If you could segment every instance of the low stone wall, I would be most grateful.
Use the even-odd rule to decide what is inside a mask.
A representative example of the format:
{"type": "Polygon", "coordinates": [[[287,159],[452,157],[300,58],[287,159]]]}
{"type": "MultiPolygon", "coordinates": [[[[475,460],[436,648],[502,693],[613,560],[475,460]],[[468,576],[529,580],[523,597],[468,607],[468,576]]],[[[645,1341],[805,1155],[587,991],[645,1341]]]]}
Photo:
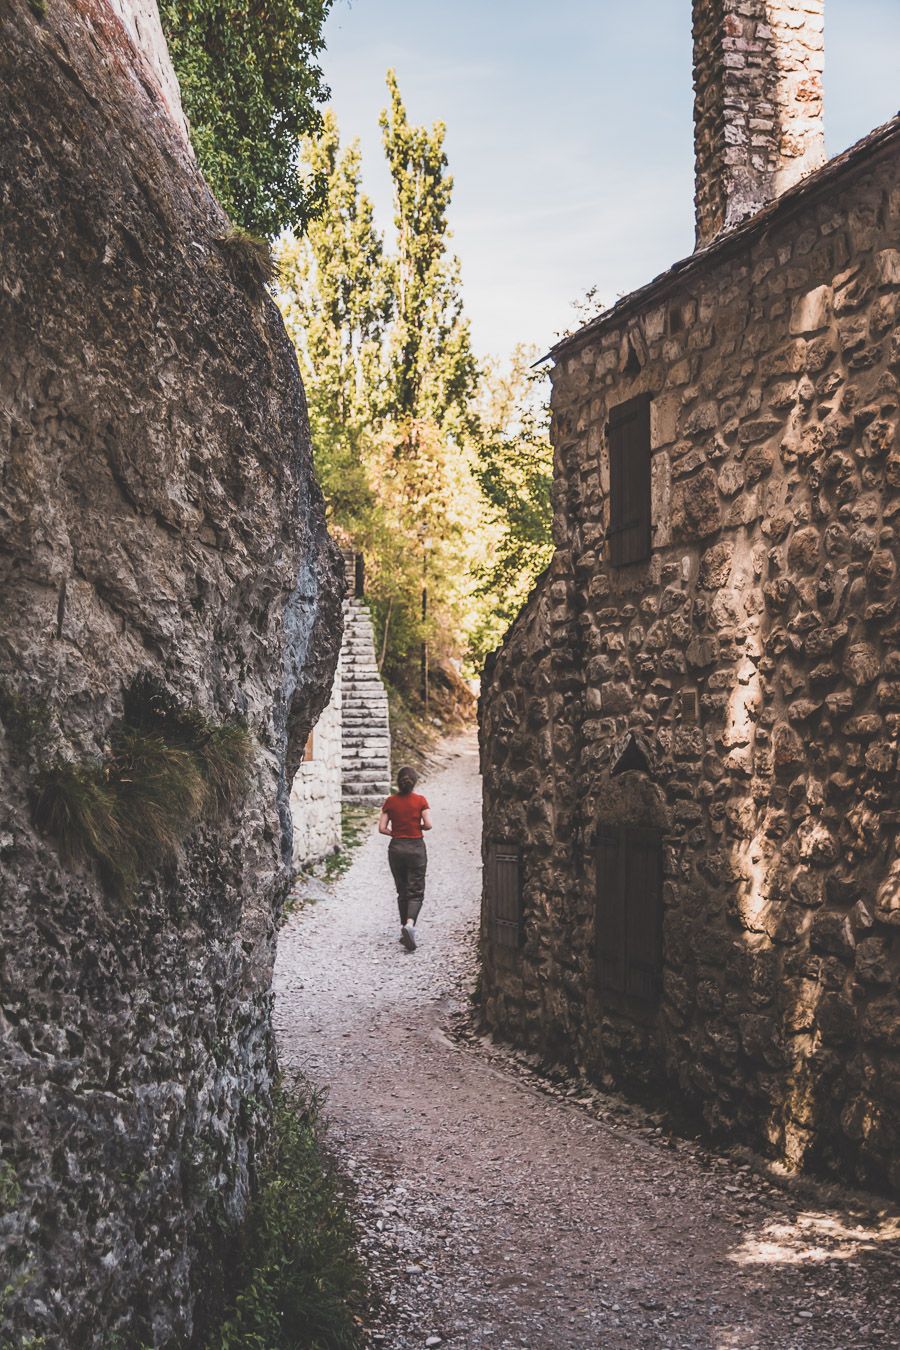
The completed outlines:
{"type": "Polygon", "coordinates": [[[488,1024],[543,1054],[698,1112],[712,1130],[860,1179],[900,1186],[900,884],[897,752],[900,721],[898,342],[900,194],[896,128],[597,323],[559,350],[553,376],[556,555],[487,674],[482,701],[485,861],[490,870],[497,842],[521,852],[522,928],[518,945],[507,922],[484,922],[484,1011],[488,1024]],[[662,986],[655,1004],[610,997],[598,976],[598,895],[605,829],[623,825],[652,832],[662,842],[662,986]],[[641,393],[651,395],[653,542],[648,561],[613,569],[606,556],[609,487],[608,422],[610,408],[641,393]]]}
{"type": "Polygon", "coordinates": [[[293,863],[298,867],[323,857],[341,844],[342,751],[342,696],[341,665],[340,661],[330,698],[311,734],[308,757],[301,763],[293,782],[291,792],[291,811],[293,823],[293,863]]]}

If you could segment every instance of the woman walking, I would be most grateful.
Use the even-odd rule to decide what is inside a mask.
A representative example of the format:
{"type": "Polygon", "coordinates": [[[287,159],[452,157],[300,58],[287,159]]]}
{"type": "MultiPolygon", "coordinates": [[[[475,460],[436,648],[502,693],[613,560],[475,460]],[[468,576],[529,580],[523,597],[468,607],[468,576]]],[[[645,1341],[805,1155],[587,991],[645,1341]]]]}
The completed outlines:
{"type": "Polygon", "coordinates": [[[424,898],[427,856],[423,833],[432,828],[429,804],[425,797],[413,791],[418,777],[412,768],[401,768],[397,777],[397,793],[388,797],[383,805],[379,822],[379,833],[389,836],[388,861],[396,885],[401,926],[400,940],[409,951],[414,951],[417,945],[415,926],[424,898]]]}

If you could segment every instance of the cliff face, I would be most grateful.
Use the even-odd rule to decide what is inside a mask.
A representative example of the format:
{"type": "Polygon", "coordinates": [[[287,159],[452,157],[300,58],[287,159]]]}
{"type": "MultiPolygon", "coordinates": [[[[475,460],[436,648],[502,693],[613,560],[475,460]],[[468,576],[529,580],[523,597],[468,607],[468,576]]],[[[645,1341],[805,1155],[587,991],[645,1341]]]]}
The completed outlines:
{"type": "Polygon", "coordinates": [[[328,694],[340,640],[339,562],[324,530],[321,498],[313,480],[304,398],[291,345],[255,266],[206,188],[161,92],[159,80],[107,0],[51,0],[42,16],[22,0],[0,0],[0,335],[0,1200],[0,1340],[44,1335],[47,1346],[164,1345],[190,1335],[201,1254],[239,1221],[272,1065],[268,1006],[276,917],[285,882],[286,778],[328,694]],[[194,771],[221,728],[231,729],[246,765],[209,811],[199,805],[216,794],[194,771]],[[160,847],[155,824],[172,804],[151,799],[173,764],[192,774],[174,844],[160,847]],[[136,788],[130,773],[141,715],[143,747],[157,757],[136,788]]]}

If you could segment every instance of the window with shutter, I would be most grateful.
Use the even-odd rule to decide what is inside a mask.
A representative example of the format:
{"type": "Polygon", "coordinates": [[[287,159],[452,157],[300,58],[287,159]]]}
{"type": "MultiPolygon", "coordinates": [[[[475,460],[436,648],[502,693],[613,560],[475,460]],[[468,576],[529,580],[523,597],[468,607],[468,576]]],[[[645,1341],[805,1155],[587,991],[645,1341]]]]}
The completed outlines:
{"type": "Polygon", "coordinates": [[[662,880],[660,837],[652,830],[613,826],[598,830],[596,849],[596,949],[598,981],[602,991],[617,995],[623,994],[646,1003],[655,1002],[658,998],[662,968],[662,880]]]}
{"type": "Polygon", "coordinates": [[[608,426],[610,473],[609,521],[607,533],[609,562],[613,566],[622,566],[645,559],[650,555],[651,511],[650,396],[645,393],[611,409],[608,426]]]}
{"type": "Polygon", "coordinates": [[[515,949],[522,945],[524,938],[524,922],[521,849],[516,845],[503,842],[492,842],[489,847],[485,880],[485,914],[495,944],[499,947],[515,949]]]}

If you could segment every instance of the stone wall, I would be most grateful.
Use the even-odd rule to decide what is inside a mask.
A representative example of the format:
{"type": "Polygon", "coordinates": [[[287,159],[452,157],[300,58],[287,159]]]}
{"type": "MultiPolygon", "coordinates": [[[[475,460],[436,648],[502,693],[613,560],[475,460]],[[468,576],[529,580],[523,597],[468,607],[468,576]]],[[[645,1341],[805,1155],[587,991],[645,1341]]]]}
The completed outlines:
{"type": "Polygon", "coordinates": [[[216,1298],[215,1251],[241,1221],[273,1066],[269,1013],[276,915],[284,894],[288,781],[332,682],[341,631],[339,561],[326,536],[294,352],[252,261],[228,241],[229,222],[208,191],[139,54],[105,0],[15,1],[0,8],[0,233],[3,239],[0,301],[0,1028],[0,1343],[52,1349],[187,1344],[200,1295],[216,1298]],[[42,773],[109,764],[127,695],[146,676],[181,715],[246,727],[253,747],[249,784],[218,818],[198,821],[162,866],[144,862],[136,888],[111,889],[84,853],[64,852],[57,832],[35,824],[35,787],[42,773]]]}
{"type": "Polygon", "coordinates": [[[312,731],[309,757],[302,762],[295,776],[291,791],[291,808],[293,824],[293,863],[298,866],[322,858],[341,844],[342,751],[342,664],[340,660],[329,701],[312,731]]]}
{"type": "Polygon", "coordinates": [[[482,702],[485,862],[494,840],[523,849],[523,942],[517,947],[484,921],[484,1013],[489,1025],[544,1056],[692,1110],[714,1131],[742,1138],[792,1161],[828,1167],[858,1179],[900,1185],[900,862],[897,855],[900,690],[898,368],[897,304],[900,285],[899,125],[895,122],[751,222],[599,318],[553,353],[556,557],[487,672],[482,702]],[[604,825],[644,826],[663,840],[663,964],[659,1004],[639,1007],[605,997],[596,974],[598,841],[604,825]],[[610,408],[640,393],[651,394],[653,541],[649,560],[613,569],[606,559],[609,481],[607,422],[610,408]],[[620,759],[632,737],[639,757],[620,759]]]}

